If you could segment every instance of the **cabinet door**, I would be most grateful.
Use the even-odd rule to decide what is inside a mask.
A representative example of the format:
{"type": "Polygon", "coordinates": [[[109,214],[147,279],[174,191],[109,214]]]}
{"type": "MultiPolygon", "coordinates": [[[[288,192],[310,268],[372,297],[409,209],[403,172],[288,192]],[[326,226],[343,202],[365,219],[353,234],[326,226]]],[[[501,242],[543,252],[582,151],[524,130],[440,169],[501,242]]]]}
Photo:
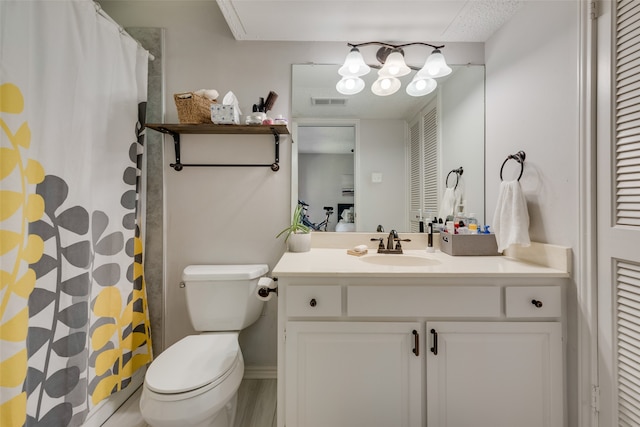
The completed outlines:
{"type": "Polygon", "coordinates": [[[286,427],[421,427],[422,421],[423,348],[423,336],[418,322],[387,323],[371,322],[288,322],[286,328],[285,385],[286,427]]]}
{"type": "Polygon", "coordinates": [[[563,383],[561,327],[559,322],[502,322],[498,323],[464,322],[427,322],[428,345],[427,352],[427,418],[429,427],[457,427],[480,426],[503,427],[562,427],[564,422],[563,409],[563,383]]]}

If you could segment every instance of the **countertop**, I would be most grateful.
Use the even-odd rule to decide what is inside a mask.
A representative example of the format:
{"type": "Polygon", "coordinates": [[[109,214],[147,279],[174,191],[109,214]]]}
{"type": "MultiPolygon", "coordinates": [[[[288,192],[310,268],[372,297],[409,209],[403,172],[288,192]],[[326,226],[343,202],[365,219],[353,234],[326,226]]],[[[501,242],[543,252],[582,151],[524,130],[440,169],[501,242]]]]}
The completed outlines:
{"type": "MultiPolygon", "coordinates": [[[[330,248],[312,248],[309,252],[299,253],[285,252],[271,273],[276,277],[405,277],[409,278],[422,277],[478,277],[565,278],[570,276],[569,268],[560,269],[522,259],[506,256],[451,256],[438,250],[433,253],[428,253],[424,250],[405,250],[403,254],[377,254],[375,250],[369,249],[368,254],[361,256],[348,255],[346,249],[330,248]]],[[[563,257],[563,251],[558,256],[563,257]]]]}

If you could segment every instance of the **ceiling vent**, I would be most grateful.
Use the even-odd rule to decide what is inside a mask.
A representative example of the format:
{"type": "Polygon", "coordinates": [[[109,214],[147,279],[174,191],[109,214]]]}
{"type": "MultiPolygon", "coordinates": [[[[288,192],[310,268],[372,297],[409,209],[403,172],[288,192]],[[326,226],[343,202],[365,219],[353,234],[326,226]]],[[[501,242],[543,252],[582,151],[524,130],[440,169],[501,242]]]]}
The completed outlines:
{"type": "Polygon", "coordinates": [[[345,106],[347,102],[347,98],[328,98],[312,97],[311,100],[312,105],[317,105],[338,106],[345,106]]]}

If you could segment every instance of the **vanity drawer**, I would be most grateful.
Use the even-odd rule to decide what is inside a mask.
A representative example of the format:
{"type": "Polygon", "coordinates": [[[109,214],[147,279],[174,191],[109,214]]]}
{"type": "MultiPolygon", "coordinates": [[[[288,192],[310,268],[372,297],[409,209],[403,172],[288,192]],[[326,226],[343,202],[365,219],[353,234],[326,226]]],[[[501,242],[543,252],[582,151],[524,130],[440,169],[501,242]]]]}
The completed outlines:
{"type": "Polygon", "coordinates": [[[290,317],[330,317],[341,316],[342,312],[342,291],[340,286],[328,285],[330,286],[288,286],[286,293],[286,299],[287,315],[290,317]]]}
{"type": "Polygon", "coordinates": [[[562,302],[560,286],[532,286],[518,287],[506,287],[505,294],[506,316],[510,318],[519,317],[560,317],[562,302]]]}
{"type": "Polygon", "coordinates": [[[501,317],[501,288],[497,286],[390,286],[348,286],[347,291],[347,315],[355,317],[370,316],[401,317],[501,317]]]}

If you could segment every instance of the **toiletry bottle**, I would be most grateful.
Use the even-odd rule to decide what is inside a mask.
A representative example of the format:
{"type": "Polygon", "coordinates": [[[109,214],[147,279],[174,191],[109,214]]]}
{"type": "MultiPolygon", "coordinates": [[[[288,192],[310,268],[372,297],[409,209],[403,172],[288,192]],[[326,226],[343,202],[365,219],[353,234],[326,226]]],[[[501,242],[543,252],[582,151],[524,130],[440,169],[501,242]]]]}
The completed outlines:
{"type": "Polygon", "coordinates": [[[430,221],[427,225],[428,241],[427,245],[426,252],[431,253],[435,252],[433,245],[433,225],[430,221]]]}
{"type": "Polygon", "coordinates": [[[455,234],[455,230],[454,223],[453,221],[447,221],[446,224],[445,228],[447,233],[451,234],[455,234]]]}
{"type": "Polygon", "coordinates": [[[454,218],[454,224],[457,224],[458,227],[465,227],[467,224],[467,218],[464,212],[458,212],[454,218]]]}
{"type": "Polygon", "coordinates": [[[477,226],[478,222],[475,213],[469,213],[469,215],[467,217],[467,225],[472,224],[476,224],[477,226]]]}

